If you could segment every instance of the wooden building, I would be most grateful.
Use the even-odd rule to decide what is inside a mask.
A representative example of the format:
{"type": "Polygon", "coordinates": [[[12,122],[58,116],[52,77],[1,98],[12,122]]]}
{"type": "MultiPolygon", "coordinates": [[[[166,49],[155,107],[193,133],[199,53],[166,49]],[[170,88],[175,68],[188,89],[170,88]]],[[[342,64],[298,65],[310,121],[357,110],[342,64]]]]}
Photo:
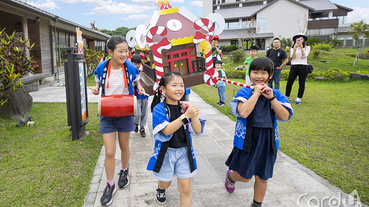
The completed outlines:
{"type": "Polygon", "coordinates": [[[64,52],[60,48],[69,47],[76,47],[76,27],[81,28],[84,44],[84,46],[93,49],[101,49],[105,47],[106,40],[111,36],[93,29],[88,28],[55,15],[35,7],[23,1],[15,0],[0,0],[0,30],[5,29],[8,34],[12,34],[14,30],[17,37],[21,37],[25,40],[29,40],[34,46],[30,52],[29,50],[29,55],[33,57],[33,60],[37,62],[39,66],[34,73],[46,76],[58,75],[58,70],[63,70],[64,52]]]}

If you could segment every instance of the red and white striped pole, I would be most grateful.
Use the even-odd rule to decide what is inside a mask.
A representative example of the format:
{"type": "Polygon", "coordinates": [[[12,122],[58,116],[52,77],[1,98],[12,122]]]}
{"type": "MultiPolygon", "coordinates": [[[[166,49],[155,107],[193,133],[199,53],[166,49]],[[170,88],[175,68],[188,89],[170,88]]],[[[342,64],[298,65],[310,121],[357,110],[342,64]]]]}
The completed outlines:
{"type": "MultiPolygon", "coordinates": [[[[250,89],[254,89],[254,86],[249,85],[238,82],[225,79],[219,77],[215,77],[213,76],[212,78],[217,80],[225,82],[236,85],[243,87],[250,88],[250,89]]],[[[270,90],[264,90],[266,91],[262,91],[265,93],[270,94],[270,90]]],[[[218,81],[212,81],[216,83],[218,81]]]]}

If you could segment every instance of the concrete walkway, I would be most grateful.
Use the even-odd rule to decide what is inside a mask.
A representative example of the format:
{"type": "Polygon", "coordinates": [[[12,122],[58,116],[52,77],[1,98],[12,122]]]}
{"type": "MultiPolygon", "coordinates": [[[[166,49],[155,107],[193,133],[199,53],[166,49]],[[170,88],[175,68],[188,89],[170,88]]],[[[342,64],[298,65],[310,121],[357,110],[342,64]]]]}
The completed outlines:
{"type": "MultiPolygon", "coordinates": [[[[192,92],[189,100],[200,108],[200,115],[207,120],[204,135],[192,138],[198,165],[198,173],[192,180],[192,206],[249,206],[252,201],[254,180],[247,183],[237,183],[235,192],[231,194],[227,193],[224,187],[224,181],[227,168],[224,163],[232,149],[235,122],[231,120],[203,100],[196,94],[192,92]]],[[[296,161],[279,150],[275,166],[273,178],[269,179],[268,186],[263,206],[268,207],[323,206],[365,206],[361,205],[347,205],[353,202],[348,199],[348,195],[296,161]]],[[[113,202],[110,206],[128,206],[132,207],[159,206],[155,200],[157,180],[152,177],[151,172],[145,169],[152,152],[154,143],[152,132],[152,117],[150,113],[148,120],[148,125],[146,129],[147,135],[144,139],[137,133],[132,132],[130,140],[131,155],[130,160],[130,185],[124,189],[118,189],[114,195],[113,202]]],[[[84,204],[85,207],[100,206],[100,198],[106,185],[106,176],[104,166],[104,147],[102,147],[100,156],[97,162],[84,204]]],[[[34,102],[65,102],[65,87],[44,87],[35,92],[31,92],[34,102]]],[[[179,206],[179,196],[176,178],[167,191],[168,201],[165,206],[179,206]]],[[[118,173],[121,167],[120,152],[117,146],[115,181],[118,181],[118,173]]],[[[89,102],[96,102],[99,98],[89,92],[88,97],[89,102]]]]}

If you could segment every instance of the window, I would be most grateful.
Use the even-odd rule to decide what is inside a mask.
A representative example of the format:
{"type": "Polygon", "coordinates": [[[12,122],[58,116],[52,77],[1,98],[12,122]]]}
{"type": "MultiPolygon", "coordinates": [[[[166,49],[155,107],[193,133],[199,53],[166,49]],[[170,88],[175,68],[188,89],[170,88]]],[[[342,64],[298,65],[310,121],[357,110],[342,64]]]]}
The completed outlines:
{"type": "Polygon", "coordinates": [[[237,8],[240,6],[237,4],[231,4],[229,5],[224,5],[220,6],[220,9],[226,9],[233,8],[237,8]]]}
{"type": "Polygon", "coordinates": [[[239,24],[238,21],[236,22],[227,22],[226,24],[226,28],[229,29],[238,29],[239,28],[239,24]]]}
{"type": "Polygon", "coordinates": [[[259,30],[266,30],[266,19],[264,18],[259,18],[258,20],[258,24],[259,30]]]}
{"type": "Polygon", "coordinates": [[[346,19],[345,16],[338,16],[337,19],[339,19],[339,24],[345,24],[346,23],[346,19]]]}

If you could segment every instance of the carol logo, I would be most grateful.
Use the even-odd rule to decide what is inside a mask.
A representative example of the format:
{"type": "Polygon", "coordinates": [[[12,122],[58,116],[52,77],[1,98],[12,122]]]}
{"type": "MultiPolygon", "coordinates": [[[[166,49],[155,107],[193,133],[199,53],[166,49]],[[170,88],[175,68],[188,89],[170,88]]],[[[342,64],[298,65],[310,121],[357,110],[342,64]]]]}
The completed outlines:
{"type": "Polygon", "coordinates": [[[340,193],[336,196],[328,196],[321,198],[319,198],[313,195],[305,194],[301,195],[298,199],[298,202],[299,206],[308,207],[363,207],[363,206],[360,201],[360,198],[356,190],[355,190],[348,195],[340,193]]]}

